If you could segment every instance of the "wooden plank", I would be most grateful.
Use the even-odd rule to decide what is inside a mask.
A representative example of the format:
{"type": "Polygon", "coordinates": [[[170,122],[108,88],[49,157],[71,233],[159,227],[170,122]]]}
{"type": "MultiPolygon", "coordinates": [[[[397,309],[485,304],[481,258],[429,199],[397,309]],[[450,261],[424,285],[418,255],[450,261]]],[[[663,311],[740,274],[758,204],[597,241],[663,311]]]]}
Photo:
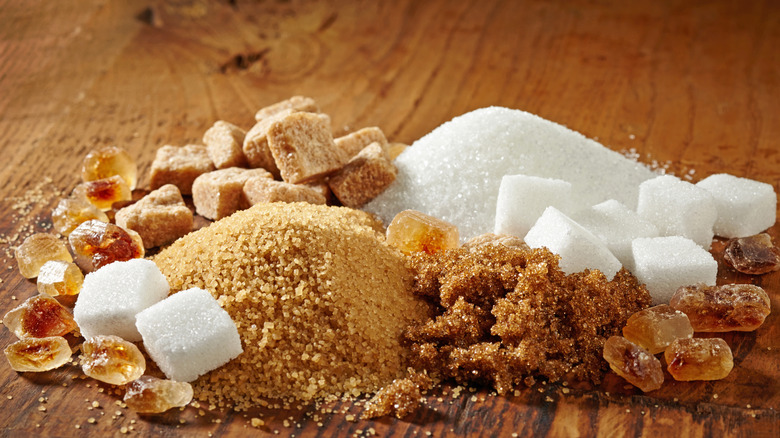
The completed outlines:
{"type": "MultiPolygon", "coordinates": [[[[0,236],[3,240],[0,275],[0,310],[3,314],[36,292],[34,283],[19,277],[8,251],[27,234],[50,227],[49,212],[59,197],[77,183],[81,157],[92,147],[116,143],[128,149],[141,163],[140,186],[145,187],[154,150],[161,145],[197,142],[214,120],[223,119],[250,128],[255,109],[296,94],[313,96],[332,117],[335,134],[367,126],[381,126],[392,140],[410,143],[452,117],[483,106],[500,105],[527,110],[596,138],[616,151],[634,149],[639,156],[696,179],[721,171],[765,181],[780,189],[780,28],[780,8],[771,0],[750,2],[665,0],[656,2],[443,1],[352,2],[291,0],[287,2],[176,0],[147,2],[91,0],[53,2],[0,0],[0,188],[0,236]]],[[[662,389],[645,396],[612,374],[599,387],[548,385],[500,398],[482,390],[453,398],[449,386],[434,390],[425,408],[410,418],[349,422],[343,413],[333,414],[311,407],[241,413],[193,407],[155,417],[142,417],[114,404],[122,396],[108,386],[81,379],[77,365],[40,375],[18,374],[0,365],[1,434],[70,436],[88,432],[122,435],[121,428],[145,434],[201,436],[249,433],[249,418],[262,415],[266,423],[258,432],[303,436],[365,435],[371,428],[381,436],[448,435],[607,435],[780,436],[780,375],[778,317],[775,311],[758,332],[723,335],[735,352],[736,369],[724,381],[690,383],[667,381],[662,389]]],[[[753,278],[719,265],[719,282],[755,282],[768,290],[775,310],[780,304],[780,273],[753,278]]],[[[329,407],[357,415],[361,409],[348,403],[329,407]]],[[[0,335],[4,346],[14,340],[6,329],[0,335]]],[[[780,239],[777,224],[769,233],[780,239]]],[[[722,242],[713,249],[720,256],[722,242]]]]}

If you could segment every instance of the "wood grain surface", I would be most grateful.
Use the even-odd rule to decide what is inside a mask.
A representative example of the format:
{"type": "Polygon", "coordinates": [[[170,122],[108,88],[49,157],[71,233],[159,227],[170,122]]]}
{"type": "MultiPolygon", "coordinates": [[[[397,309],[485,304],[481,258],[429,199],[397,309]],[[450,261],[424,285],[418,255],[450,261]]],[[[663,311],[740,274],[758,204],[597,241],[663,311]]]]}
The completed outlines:
{"type": "MultiPolygon", "coordinates": [[[[496,105],[522,109],[567,126],[618,151],[634,150],[640,159],[697,179],[721,171],[780,185],[780,3],[774,0],[739,1],[505,0],[286,1],[124,0],[0,0],[0,217],[1,257],[0,314],[36,293],[34,282],[21,278],[10,250],[31,232],[50,230],[50,212],[60,195],[78,184],[81,158],[95,146],[119,144],[139,160],[141,187],[148,187],[148,173],[155,149],[162,145],[199,142],[204,131],[219,118],[250,128],[256,109],[296,94],[312,96],[332,118],[335,135],[373,124],[382,127],[391,140],[410,143],[452,117],[480,107],[496,105]]],[[[60,436],[145,434],[196,436],[260,435],[335,436],[476,436],[780,436],[780,272],[752,278],[719,263],[719,282],[749,282],[765,287],[775,310],[757,332],[723,335],[734,351],[735,369],[724,381],[678,383],[669,379],[660,390],[645,395],[611,374],[602,385],[542,385],[501,398],[483,390],[453,398],[447,386],[432,393],[425,408],[405,420],[348,421],[344,411],[361,412],[350,404],[333,404],[334,414],[304,406],[286,411],[233,412],[200,406],[156,416],[140,416],[115,404],[121,397],[109,387],[82,379],[76,365],[41,374],[13,372],[3,360],[0,366],[0,436],[60,436]],[[248,419],[263,416],[266,425],[253,429],[248,419]]],[[[5,328],[0,334],[3,347],[15,339],[5,328]]],[[[716,243],[713,251],[720,261],[723,243],[716,243]]],[[[769,231],[780,240],[780,226],[769,231]]]]}

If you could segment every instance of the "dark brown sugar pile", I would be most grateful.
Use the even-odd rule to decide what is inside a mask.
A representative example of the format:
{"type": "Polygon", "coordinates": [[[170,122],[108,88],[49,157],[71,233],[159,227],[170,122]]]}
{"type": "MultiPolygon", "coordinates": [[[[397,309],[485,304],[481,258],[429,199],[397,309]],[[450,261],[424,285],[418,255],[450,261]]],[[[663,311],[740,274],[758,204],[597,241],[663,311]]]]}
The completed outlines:
{"type": "Polygon", "coordinates": [[[340,207],[331,207],[301,203],[271,203],[256,205],[182,238],[158,254],[154,260],[169,281],[173,292],[196,286],[208,290],[231,316],[240,334],[244,352],[234,360],[194,382],[195,397],[220,406],[229,406],[240,410],[263,402],[267,398],[304,401],[373,392],[405,374],[407,353],[400,343],[404,328],[427,317],[427,306],[409,292],[413,278],[401,253],[386,244],[377,224],[366,212],[340,207]]]}
{"type": "Polygon", "coordinates": [[[415,324],[404,333],[410,345],[413,366],[439,378],[453,378],[459,383],[474,383],[491,385],[502,395],[522,382],[531,385],[538,376],[550,381],[567,380],[588,380],[598,383],[608,368],[601,356],[604,343],[609,336],[618,334],[630,315],[652,303],[648,292],[624,268],[609,282],[598,270],[566,275],[558,267],[558,257],[545,249],[530,250],[489,244],[469,249],[461,248],[429,255],[418,253],[411,258],[416,277],[412,292],[432,303],[436,315],[424,323],[415,324]]]}

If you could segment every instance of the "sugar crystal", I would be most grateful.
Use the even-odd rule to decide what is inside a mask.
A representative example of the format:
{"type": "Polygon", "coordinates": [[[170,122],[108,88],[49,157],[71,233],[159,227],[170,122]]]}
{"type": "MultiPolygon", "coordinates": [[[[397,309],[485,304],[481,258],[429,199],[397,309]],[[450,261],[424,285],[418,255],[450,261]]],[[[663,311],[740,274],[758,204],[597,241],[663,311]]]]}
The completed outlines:
{"type": "Polygon", "coordinates": [[[387,229],[387,243],[399,249],[405,253],[422,252],[432,254],[442,250],[459,247],[459,233],[457,227],[439,219],[414,210],[404,210],[394,217],[387,229]]]}
{"type": "Polygon", "coordinates": [[[131,191],[136,187],[137,177],[137,166],[135,162],[125,150],[116,146],[107,146],[89,152],[83,161],[82,172],[82,177],[83,181],[92,181],[107,178],[116,175],[122,176],[131,191]]]}
{"type": "Polygon", "coordinates": [[[111,177],[92,181],[85,182],[76,187],[71,196],[75,198],[82,197],[103,211],[110,210],[115,202],[127,201],[132,199],[132,194],[130,188],[121,176],[116,175],[111,177]]]}
{"type": "Polygon", "coordinates": [[[68,362],[71,358],[72,352],[66,339],[59,336],[35,338],[22,339],[9,345],[4,351],[5,355],[12,369],[18,372],[42,372],[57,368],[68,362]]]}
{"type": "Polygon", "coordinates": [[[116,225],[95,220],[90,220],[79,225],[69,236],[69,242],[80,263],[84,262],[86,270],[98,269],[113,262],[144,257],[144,250],[143,243],[137,233],[128,231],[116,225]]]}
{"type": "Polygon", "coordinates": [[[653,355],[664,351],[673,340],[681,338],[689,338],[693,336],[694,330],[686,314],[673,308],[666,304],[656,306],[639,311],[630,317],[622,331],[625,338],[632,342],[645,348],[653,355]]]}
{"type": "Polygon", "coordinates": [[[687,314],[695,331],[705,332],[750,331],[757,329],[761,325],[770,312],[770,300],[768,295],[761,287],[747,284],[731,284],[712,287],[701,284],[679,288],[669,302],[672,307],[687,314]]]}
{"type": "Polygon", "coordinates": [[[603,356],[613,371],[644,392],[652,391],[660,388],[663,382],[663,374],[660,361],[645,349],[619,336],[611,336],[604,344],[603,356]]]}
{"type": "Polygon", "coordinates": [[[82,354],[80,359],[83,372],[88,376],[106,383],[117,385],[124,385],[142,376],[146,368],[146,362],[142,353],[134,344],[116,336],[104,336],[100,335],[86,339],[81,348],[82,354]]]}
{"type": "Polygon", "coordinates": [[[61,199],[57,206],[52,213],[52,220],[54,228],[62,235],[67,236],[77,227],[82,223],[92,219],[104,222],[109,222],[108,216],[101,210],[81,196],[61,199]]]}
{"type": "Polygon", "coordinates": [[[774,271],[780,270],[780,250],[772,242],[771,236],[765,232],[760,234],[741,238],[736,238],[729,240],[725,248],[724,257],[725,261],[738,271],[747,274],[758,275],[774,271]]]}
{"type": "Polygon", "coordinates": [[[128,384],[123,400],[130,408],[139,413],[147,413],[152,414],[161,413],[173,408],[185,406],[193,399],[193,391],[192,386],[188,383],[161,379],[150,376],[141,376],[140,378],[128,384]]]}
{"type": "Polygon", "coordinates": [[[53,260],[45,263],[41,268],[37,280],[37,289],[42,294],[48,294],[49,296],[70,295],[74,295],[78,294],[83,283],[84,276],[80,269],[75,263],[58,260],[53,260]]]}
{"type": "Polygon", "coordinates": [[[41,294],[25,300],[22,304],[8,312],[3,319],[3,324],[20,339],[29,337],[38,338],[54,336],[64,336],[77,328],[76,323],[67,309],[55,299],[47,295],[41,294]]]}
{"type": "Polygon", "coordinates": [[[54,235],[45,233],[38,233],[27,237],[15,251],[15,257],[17,261],[20,272],[25,278],[33,278],[37,277],[42,266],[47,262],[51,260],[60,260],[68,262],[73,261],[72,257],[64,243],[54,235]]]}
{"type": "Polygon", "coordinates": [[[733,356],[728,344],[721,338],[692,338],[690,339],[676,339],[665,352],[664,356],[668,365],[667,369],[674,379],[680,381],[705,380],[717,380],[725,378],[730,372],[733,367],[733,356]]]}

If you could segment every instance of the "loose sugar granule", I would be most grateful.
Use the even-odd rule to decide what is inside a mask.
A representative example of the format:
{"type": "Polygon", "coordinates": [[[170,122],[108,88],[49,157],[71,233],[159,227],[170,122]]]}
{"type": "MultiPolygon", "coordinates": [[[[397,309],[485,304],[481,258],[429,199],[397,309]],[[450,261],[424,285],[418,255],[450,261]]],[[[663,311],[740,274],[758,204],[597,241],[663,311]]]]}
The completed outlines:
{"type": "Polygon", "coordinates": [[[197,286],[210,291],[235,322],[244,347],[244,353],[223,367],[200,378],[193,383],[196,398],[220,405],[232,404],[237,410],[260,404],[264,397],[307,400],[374,391],[403,375],[406,353],[399,343],[404,327],[425,317],[428,308],[409,293],[412,278],[401,253],[385,244],[377,224],[368,214],[353,209],[296,203],[257,204],[183,238],[160,253],[154,260],[168,279],[173,292],[197,286]]]}

